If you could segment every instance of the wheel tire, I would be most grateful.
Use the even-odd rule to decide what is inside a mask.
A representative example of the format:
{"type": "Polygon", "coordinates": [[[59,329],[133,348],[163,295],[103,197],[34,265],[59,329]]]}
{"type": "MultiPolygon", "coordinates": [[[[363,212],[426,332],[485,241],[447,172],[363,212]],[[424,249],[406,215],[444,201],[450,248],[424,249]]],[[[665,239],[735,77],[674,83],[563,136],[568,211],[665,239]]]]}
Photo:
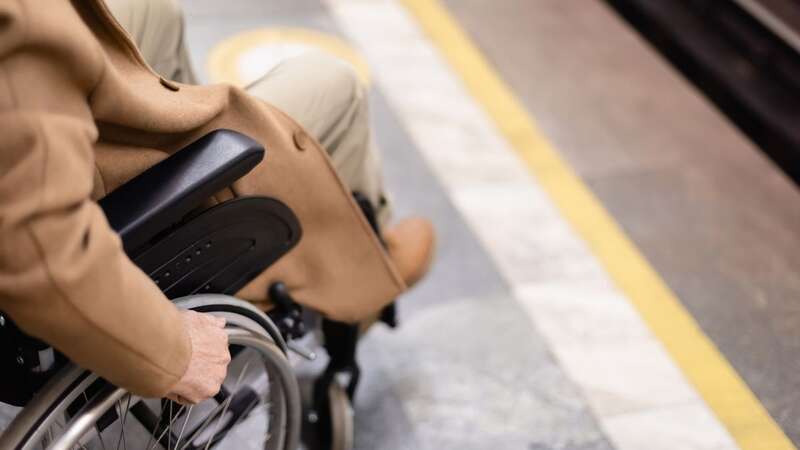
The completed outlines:
{"type": "Polygon", "coordinates": [[[335,382],[330,385],[328,390],[329,404],[329,409],[331,424],[331,450],[352,450],[354,446],[354,415],[350,400],[344,388],[339,384],[335,382]]]}

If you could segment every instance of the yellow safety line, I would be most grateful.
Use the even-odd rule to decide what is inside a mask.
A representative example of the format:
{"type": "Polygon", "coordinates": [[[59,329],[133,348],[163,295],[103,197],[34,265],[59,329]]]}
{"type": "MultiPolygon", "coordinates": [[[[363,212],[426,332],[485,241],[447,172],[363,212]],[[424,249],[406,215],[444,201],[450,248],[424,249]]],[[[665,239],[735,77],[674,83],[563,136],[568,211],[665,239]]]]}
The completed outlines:
{"type": "Polygon", "coordinates": [[[588,244],[607,272],[637,310],[699,393],[729,431],[742,450],[797,450],[745,383],[634,245],[589,189],[562,159],[539,130],[531,116],[438,0],[401,0],[461,78],[473,96],[486,110],[496,126],[524,160],[541,185],[549,194],[574,229],[588,244]]]}

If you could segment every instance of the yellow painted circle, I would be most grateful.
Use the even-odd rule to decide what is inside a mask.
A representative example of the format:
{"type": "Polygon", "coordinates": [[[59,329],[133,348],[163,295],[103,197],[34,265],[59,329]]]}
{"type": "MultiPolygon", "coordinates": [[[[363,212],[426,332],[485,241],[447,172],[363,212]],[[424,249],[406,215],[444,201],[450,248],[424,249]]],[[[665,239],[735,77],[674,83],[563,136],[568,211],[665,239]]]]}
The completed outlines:
{"type": "Polygon", "coordinates": [[[370,77],[368,65],[362,56],[353,48],[341,39],[332,35],[308,29],[296,28],[266,28],[251,30],[237,34],[220,42],[211,50],[208,65],[211,82],[225,82],[240,86],[246,86],[261,77],[282,60],[312,50],[320,50],[349,62],[354,68],[365,84],[369,84],[370,77]]]}

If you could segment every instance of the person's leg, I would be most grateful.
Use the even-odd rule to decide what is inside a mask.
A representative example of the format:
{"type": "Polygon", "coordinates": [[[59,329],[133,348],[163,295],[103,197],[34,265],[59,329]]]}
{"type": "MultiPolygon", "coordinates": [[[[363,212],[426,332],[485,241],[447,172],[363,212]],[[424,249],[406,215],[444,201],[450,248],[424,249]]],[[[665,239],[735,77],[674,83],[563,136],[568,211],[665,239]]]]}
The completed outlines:
{"type": "Polygon", "coordinates": [[[277,107],[296,120],[321,143],[331,156],[337,172],[348,187],[365,195],[375,207],[389,253],[407,284],[412,286],[427,272],[434,254],[434,231],[430,221],[417,217],[407,218],[389,227],[390,206],[384,191],[380,158],[371,135],[366,88],[352,68],[341,60],[321,52],[312,52],[286,60],[248,87],[248,92],[277,107]]]}
{"type": "MultiPolygon", "coordinates": [[[[370,132],[366,90],[351,67],[342,61],[321,52],[315,52],[287,60],[248,87],[250,93],[279,108],[297,121],[322,144],[331,156],[335,168],[347,187],[366,196],[374,206],[390,253],[404,279],[409,286],[415,283],[427,270],[433,254],[434,231],[429,221],[419,218],[407,219],[389,228],[390,206],[383,187],[380,159],[370,132]]],[[[160,74],[166,78],[187,83],[195,82],[184,40],[182,11],[177,0],[106,0],[119,22],[132,36],[147,62],[160,74]]]]}
{"type": "Polygon", "coordinates": [[[147,63],[159,74],[165,78],[193,85],[196,81],[184,41],[184,24],[183,13],[178,0],[105,0],[117,20],[132,37],[147,63]]]}
{"type": "MultiPolygon", "coordinates": [[[[365,88],[351,67],[342,61],[321,52],[313,52],[285,61],[248,87],[248,92],[277,107],[296,120],[321,143],[328,152],[339,175],[349,188],[366,196],[375,207],[380,225],[388,223],[391,211],[383,188],[379,155],[372,141],[365,88]]],[[[107,0],[108,5],[119,22],[131,35],[148,63],[162,76],[182,82],[193,83],[194,78],[183,38],[183,16],[178,0],[107,0]]]]}
{"type": "Polygon", "coordinates": [[[367,91],[353,69],[345,62],[321,52],[310,52],[283,62],[247,88],[249,93],[277,107],[295,120],[320,142],[330,155],[338,174],[349,188],[366,196],[376,209],[379,224],[387,225],[390,215],[390,206],[383,186],[380,156],[374,144],[370,130],[367,91]]]}

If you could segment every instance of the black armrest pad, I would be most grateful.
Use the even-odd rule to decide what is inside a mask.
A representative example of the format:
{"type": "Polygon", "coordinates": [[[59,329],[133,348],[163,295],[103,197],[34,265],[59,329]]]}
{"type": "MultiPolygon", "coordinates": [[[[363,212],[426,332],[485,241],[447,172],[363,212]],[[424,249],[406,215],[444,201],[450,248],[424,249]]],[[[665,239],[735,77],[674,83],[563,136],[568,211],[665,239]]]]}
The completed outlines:
{"type": "Polygon", "coordinates": [[[179,221],[188,213],[212,196],[246,174],[263,159],[265,151],[258,143],[246,136],[230,130],[216,130],[204,136],[126,183],[99,201],[112,228],[119,233],[126,251],[130,253],[179,221]]]}

